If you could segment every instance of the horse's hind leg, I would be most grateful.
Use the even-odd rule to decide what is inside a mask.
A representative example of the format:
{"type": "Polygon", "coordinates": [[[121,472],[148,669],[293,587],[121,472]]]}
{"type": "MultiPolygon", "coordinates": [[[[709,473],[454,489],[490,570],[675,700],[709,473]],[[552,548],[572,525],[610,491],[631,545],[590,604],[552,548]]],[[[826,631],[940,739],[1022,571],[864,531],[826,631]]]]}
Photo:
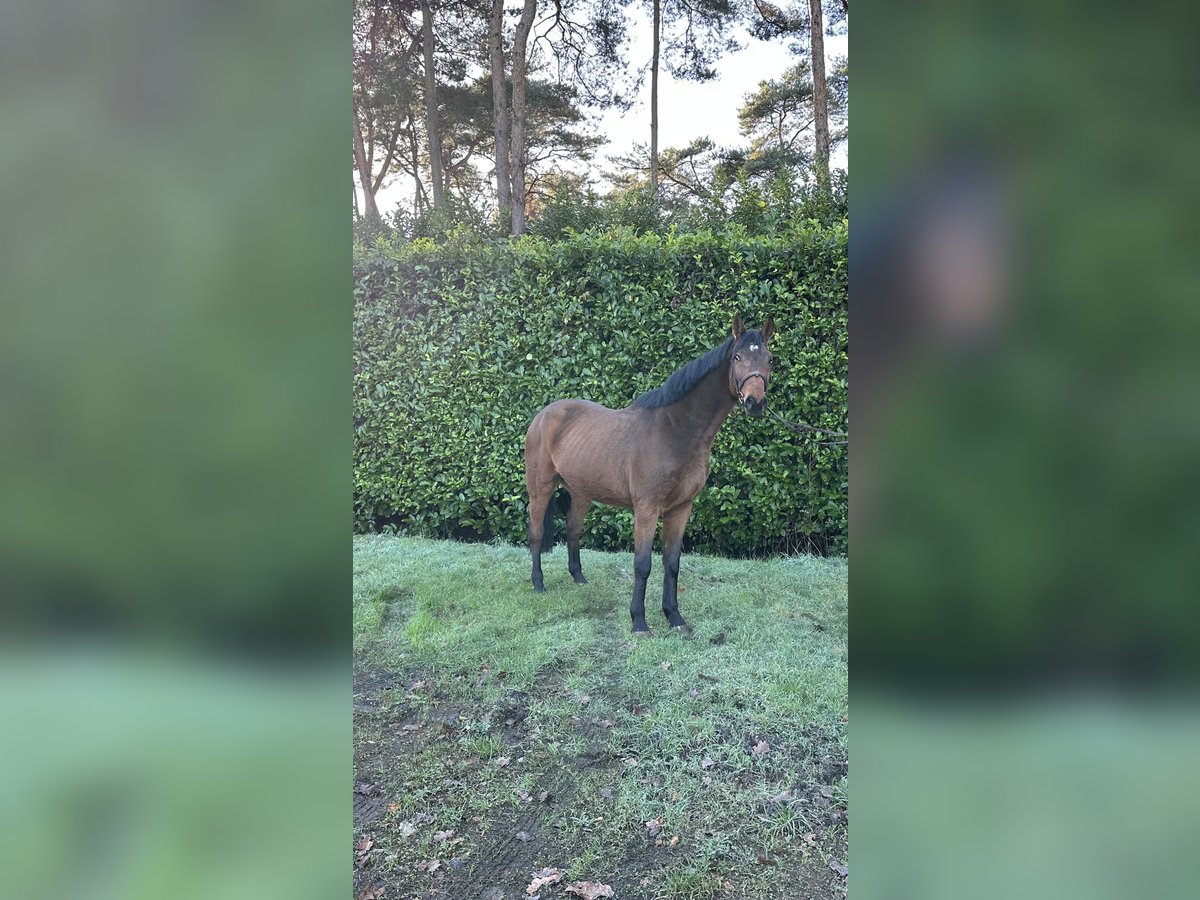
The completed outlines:
{"type": "Polygon", "coordinates": [[[540,558],[542,551],[553,546],[553,523],[551,503],[557,484],[556,475],[545,454],[538,452],[539,445],[527,437],[527,443],[525,456],[527,489],[529,500],[529,512],[530,518],[528,540],[532,561],[531,575],[534,591],[544,592],[543,575],[540,558]]]}
{"type": "Polygon", "coordinates": [[[692,510],[692,504],[688,503],[664,514],[662,533],[663,557],[664,572],[662,610],[671,625],[685,631],[690,631],[690,627],[685,622],[678,610],[677,589],[683,535],[692,510]]]}
{"type": "Polygon", "coordinates": [[[573,493],[567,519],[568,569],[574,580],[578,584],[586,584],[587,580],[582,573],[580,558],[580,542],[583,523],[592,501],[582,495],[573,493]]]}
{"type": "Polygon", "coordinates": [[[548,486],[529,484],[529,510],[530,520],[528,536],[528,543],[532,560],[531,576],[534,590],[538,592],[545,592],[540,558],[543,548],[543,542],[545,535],[545,521],[554,490],[554,484],[552,480],[548,486]]]}

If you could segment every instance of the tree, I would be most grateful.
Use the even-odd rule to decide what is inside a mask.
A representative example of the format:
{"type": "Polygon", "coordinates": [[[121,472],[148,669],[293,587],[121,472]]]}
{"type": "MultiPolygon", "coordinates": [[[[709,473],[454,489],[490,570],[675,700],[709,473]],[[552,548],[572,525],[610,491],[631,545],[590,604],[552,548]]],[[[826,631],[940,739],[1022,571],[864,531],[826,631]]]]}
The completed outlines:
{"type": "Polygon", "coordinates": [[[433,22],[433,12],[428,0],[420,0],[421,20],[421,39],[424,67],[425,104],[429,162],[431,171],[431,185],[434,208],[441,213],[445,208],[445,200],[441,135],[438,116],[438,95],[435,65],[435,48],[433,22]]]}
{"type": "Polygon", "coordinates": [[[813,100],[815,139],[813,166],[818,182],[829,185],[829,161],[831,146],[829,123],[829,87],[827,83],[823,40],[827,21],[830,31],[846,21],[849,0],[808,0],[789,8],[778,7],[767,0],[752,0],[756,18],[751,32],[764,40],[784,35],[793,39],[792,52],[798,55],[807,50],[813,88],[813,100]],[[803,48],[800,42],[808,37],[808,48],[803,48]]]}
{"type": "Polygon", "coordinates": [[[739,50],[740,44],[729,35],[730,28],[740,14],[733,0],[651,0],[652,35],[651,85],[650,185],[652,193],[657,194],[659,183],[658,132],[658,86],[660,66],[664,61],[668,71],[677,78],[701,82],[713,79],[717,74],[713,66],[720,53],[739,50]]]}
{"type": "Polygon", "coordinates": [[[525,207],[524,203],[526,159],[526,131],[528,56],[528,41],[536,8],[536,0],[525,0],[515,34],[512,57],[512,131],[509,161],[511,176],[511,194],[514,201],[511,208],[511,220],[512,234],[518,236],[525,231],[525,207]]]}
{"type": "Polygon", "coordinates": [[[504,0],[491,0],[491,15],[489,33],[489,58],[493,104],[493,118],[498,214],[501,221],[511,216],[511,186],[510,141],[507,78],[505,73],[503,49],[503,30],[504,0]]]}
{"type": "Polygon", "coordinates": [[[512,235],[520,235],[525,229],[525,209],[522,201],[525,193],[527,86],[529,63],[529,38],[536,11],[536,0],[524,0],[520,18],[517,24],[510,55],[510,74],[506,77],[504,70],[503,35],[504,0],[492,0],[488,45],[494,116],[494,135],[498,206],[501,217],[508,209],[512,235]]]}
{"type": "MultiPolygon", "coordinates": [[[[525,230],[526,214],[524,203],[529,187],[529,125],[531,72],[539,71],[552,61],[556,65],[559,84],[571,84],[574,91],[591,106],[605,106],[623,102],[620,92],[624,67],[621,51],[628,37],[620,7],[628,0],[555,0],[552,10],[540,21],[536,21],[537,0],[525,0],[511,43],[509,73],[505,72],[504,0],[492,0],[487,52],[492,85],[494,145],[496,153],[497,201],[502,218],[508,209],[512,234],[518,235],[525,230]]],[[[544,99],[552,96],[543,91],[544,99]]]]}
{"type": "MultiPolygon", "coordinates": [[[[532,197],[540,191],[542,181],[550,174],[561,170],[564,163],[589,159],[600,142],[600,138],[585,131],[586,117],[576,104],[577,92],[573,86],[529,77],[526,88],[525,183],[522,194],[527,211],[532,197]]],[[[448,86],[441,92],[443,145],[447,200],[457,209],[476,204],[485,191],[483,175],[477,166],[478,159],[492,144],[494,137],[491,77],[485,74],[467,86],[448,86]]]]}
{"type": "Polygon", "coordinates": [[[816,151],[815,166],[818,182],[824,185],[829,184],[829,159],[830,153],[827,96],[823,35],[823,27],[821,0],[809,0],[811,51],[811,60],[816,151]]]}
{"type": "Polygon", "coordinates": [[[778,78],[761,81],[755,92],[748,96],[738,112],[740,131],[751,141],[749,150],[740,161],[750,175],[776,171],[783,166],[811,168],[815,154],[810,151],[816,117],[813,104],[814,88],[807,60],[799,60],[778,78]]]}
{"type": "Polygon", "coordinates": [[[352,102],[353,116],[353,161],[363,197],[362,216],[370,221],[378,222],[380,217],[375,197],[387,178],[396,171],[397,154],[405,140],[405,126],[408,108],[412,100],[413,64],[419,43],[417,36],[408,30],[405,19],[413,7],[397,0],[356,0],[354,8],[353,41],[354,58],[352,102]]]}

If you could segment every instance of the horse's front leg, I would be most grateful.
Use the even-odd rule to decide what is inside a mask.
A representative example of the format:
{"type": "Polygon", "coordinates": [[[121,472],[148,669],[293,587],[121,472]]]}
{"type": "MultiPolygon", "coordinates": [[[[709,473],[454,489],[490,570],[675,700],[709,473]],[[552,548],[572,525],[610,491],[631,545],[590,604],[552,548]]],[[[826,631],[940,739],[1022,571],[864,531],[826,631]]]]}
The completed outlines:
{"type": "Polygon", "coordinates": [[[692,510],[692,502],[666,512],[663,518],[663,528],[662,533],[664,573],[662,607],[663,612],[671,626],[689,633],[692,629],[685,622],[678,609],[677,595],[678,577],[683,536],[692,510]]]}
{"type": "Polygon", "coordinates": [[[634,635],[645,635],[650,632],[645,618],[645,593],[647,581],[652,567],[652,556],[653,540],[658,520],[658,513],[657,509],[635,508],[634,515],[634,587],[630,610],[634,635]]]}

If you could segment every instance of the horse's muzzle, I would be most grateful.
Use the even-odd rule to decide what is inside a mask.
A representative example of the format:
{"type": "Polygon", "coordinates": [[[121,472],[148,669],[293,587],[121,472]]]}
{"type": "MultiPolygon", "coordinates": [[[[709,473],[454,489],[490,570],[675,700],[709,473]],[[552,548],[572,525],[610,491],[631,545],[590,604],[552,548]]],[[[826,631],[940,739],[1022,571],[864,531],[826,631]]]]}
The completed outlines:
{"type": "Polygon", "coordinates": [[[765,409],[765,402],[759,400],[753,397],[747,397],[744,402],[744,407],[746,412],[750,417],[757,418],[763,416],[765,409]]]}

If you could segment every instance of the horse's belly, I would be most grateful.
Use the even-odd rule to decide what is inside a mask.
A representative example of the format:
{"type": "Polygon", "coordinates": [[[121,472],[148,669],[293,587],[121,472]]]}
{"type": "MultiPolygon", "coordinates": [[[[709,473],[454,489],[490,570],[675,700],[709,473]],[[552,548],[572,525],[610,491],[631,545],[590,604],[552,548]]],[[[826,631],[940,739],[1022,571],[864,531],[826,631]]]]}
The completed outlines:
{"type": "Polygon", "coordinates": [[[565,472],[560,468],[560,474],[571,493],[580,495],[594,501],[609,505],[628,508],[632,507],[632,499],[629,495],[627,478],[616,477],[607,474],[598,467],[568,466],[565,472]]]}

